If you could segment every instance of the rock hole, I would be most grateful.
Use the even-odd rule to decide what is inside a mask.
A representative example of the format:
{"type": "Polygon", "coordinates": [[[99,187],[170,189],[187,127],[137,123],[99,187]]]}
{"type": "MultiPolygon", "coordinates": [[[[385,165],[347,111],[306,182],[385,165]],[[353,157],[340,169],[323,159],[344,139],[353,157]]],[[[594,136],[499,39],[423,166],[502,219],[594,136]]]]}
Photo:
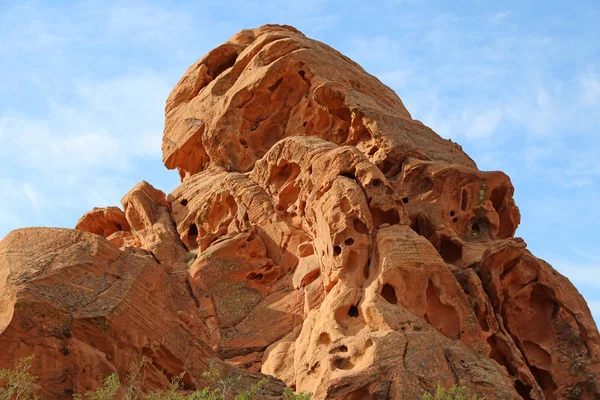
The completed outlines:
{"type": "Polygon", "coordinates": [[[356,305],[352,305],[349,309],[348,312],[348,316],[352,318],[358,318],[359,314],[359,313],[358,309],[356,305]]]}
{"type": "Polygon", "coordinates": [[[426,312],[425,319],[439,331],[439,332],[452,339],[457,339],[460,335],[460,320],[457,312],[453,307],[441,302],[440,292],[430,279],[426,292],[426,312]]]}
{"type": "Polygon", "coordinates": [[[283,77],[281,77],[272,85],[268,87],[268,90],[272,92],[274,92],[281,84],[283,80],[283,77]]]}
{"type": "Polygon", "coordinates": [[[496,211],[499,212],[506,194],[506,188],[502,187],[494,188],[491,192],[490,198],[493,206],[496,211]]]}
{"type": "MultiPolygon", "coordinates": [[[[361,400],[375,398],[380,398],[378,397],[372,397],[368,389],[369,388],[364,387],[353,391],[344,397],[345,400],[361,400]]],[[[384,397],[387,398],[391,398],[389,397],[384,397]]],[[[373,395],[376,396],[378,395],[373,395]]]]}
{"type": "Polygon", "coordinates": [[[344,244],[348,246],[352,246],[354,243],[354,239],[352,238],[347,238],[344,243],[344,244]]]}
{"type": "Polygon", "coordinates": [[[188,200],[186,199],[182,199],[180,204],[183,206],[187,206],[188,202],[188,200]]]}
{"type": "Polygon", "coordinates": [[[557,386],[549,372],[543,369],[538,368],[534,366],[531,366],[530,369],[536,380],[542,389],[546,398],[549,399],[554,399],[554,393],[557,389],[557,386]]]}
{"type": "Polygon", "coordinates": [[[392,285],[388,284],[384,284],[381,291],[381,295],[388,303],[396,305],[398,304],[395,288],[392,285]]]}
{"type": "Polygon", "coordinates": [[[479,224],[475,223],[473,223],[471,227],[471,231],[473,235],[479,235],[481,229],[480,228],[479,224]]]}
{"type": "Polygon", "coordinates": [[[435,232],[435,228],[433,224],[427,217],[422,214],[418,214],[411,223],[410,227],[418,234],[426,238],[429,238],[435,232]]]}
{"type": "Polygon", "coordinates": [[[511,352],[506,346],[503,341],[497,339],[496,335],[492,335],[487,338],[487,342],[491,349],[489,357],[494,360],[499,364],[505,367],[510,375],[515,375],[517,371],[516,371],[514,367],[507,359],[505,355],[505,351],[511,352]]]}
{"type": "Polygon", "coordinates": [[[368,261],[365,265],[363,269],[363,275],[365,279],[365,280],[369,278],[370,269],[369,264],[370,264],[370,260],[368,260],[368,261]]]}
{"type": "Polygon", "coordinates": [[[354,174],[355,173],[349,172],[343,172],[345,173],[341,173],[340,175],[348,178],[352,180],[355,180],[356,178],[354,174]]]}
{"type": "Polygon", "coordinates": [[[333,250],[334,256],[339,256],[341,254],[342,250],[340,246],[338,245],[337,245],[333,247],[333,250]]]}
{"type": "Polygon", "coordinates": [[[352,207],[348,198],[347,197],[343,197],[341,201],[340,206],[341,211],[345,214],[348,214],[352,209],[352,207]]]}
{"type": "Polygon", "coordinates": [[[406,204],[408,203],[409,199],[408,197],[403,197],[402,200],[403,203],[406,204]]]}
{"type": "Polygon", "coordinates": [[[371,210],[373,221],[374,227],[378,227],[383,224],[386,223],[390,225],[395,225],[400,222],[400,218],[397,209],[392,209],[384,211],[379,208],[372,208],[371,210]]]}
{"type": "Polygon", "coordinates": [[[449,263],[453,263],[459,261],[462,257],[462,246],[454,242],[448,238],[443,238],[441,241],[439,252],[442,257],[445,261],[449,263]]]}
{"type": "Polygon", "coordinates": [[[233,53],[227,57],[217,61],[216,65],[211,67],[209,61],[209,75],[214,79],[223,72],[234,65],[238,55],[237,53],[233,53]]]}
{"type": "Polygon", "coordinates": [[[367,225],[359,219],[355,219],[353,223],[354,228],[358,234],[368,234],[369,232],[367,225]]]}
{"type": "Polygon", "coordinates": [[[258,273],[252,272],[247,275],[247,279],[252,280],[262,280],[264,276],[263,275],[262,273],[258,273]]]}
{"type": "Polygon", "coordinates": [[[466,211],[468,206],[468,201],[467,192],[464,188],[461,193],[461,209],[462,211],[466,211]]]}
{"type": "Polygon", "coordinates": [[[524,400],[532,400],[531,396],[530,395],[532,388],[531,386],[527,385],[520,380],[515,381],[515,388],[517,392],[522,398],[524,400]]]}
{"type": "Polygon", "coordinates": [[[383,182],[379,179],[376,178],[371,181],[371,185],[376,188],[381,186],[383,182]]]}
{"type": "Polygon", "coordinates": [[[320,335],[318,340],[319,344],[327,345],[331,343],[331,339],[329,334],[326,332],[322,332],[320,335]]]}
{"type": "Polygon", "coordinates": [[[456,223],[458,221],[458,217],[454,217],[452,220],[453,223],[456,223]]]}
{"type": "Polygon", "coordinates": [[[369,348],[370,347],[374,344],[373,343],[372,339],[368,339],[365,343],[365,348],[369,348]]]}
{"type": "Polygon", "coordinates": [[[307,123],[307,121],[304,121],[303,123],[303,127],[306,127],[307,123]]]}
{"type": "Polygon", "coordinates": [[[453,217],[454,217],[455,213],[455,211],[450,211],[450,216],[453,217]]]}
{"type": "Polygon", "coordinates": [[[193,241],[191,242],[196,242],[196,240],[198,236],[198,229],[196,224],[194,223],[192,223],[189,228],[188,235],[188,240],[193,241]]]}
{"type": "Polygon", "coordinates": [[[336,358],[333,362],[333,364],[337,369],[348,370],[352,369],[355,365],[347,358],[336,358]]]}
{"type": "Polygon", "coordinates": [[[241,145],[245,148],[248,148],[248,144],[246,140],[244,139],[240,139],[239,141],[241,145]]]}
{"type": "Polygon", "coordinates": [[[123,229],[121,224],[119,222],[118,224],[117,222],[116,227],[118,231],[122,231],[123,229]]]}
{"type": "Polygon", "coordinates": [[[329,353],[332,354],[342,352],[346,352],[348,351],[348,347],[345,345],[340,345],[342,346],[338,346],[330,350],[329,353]]]}

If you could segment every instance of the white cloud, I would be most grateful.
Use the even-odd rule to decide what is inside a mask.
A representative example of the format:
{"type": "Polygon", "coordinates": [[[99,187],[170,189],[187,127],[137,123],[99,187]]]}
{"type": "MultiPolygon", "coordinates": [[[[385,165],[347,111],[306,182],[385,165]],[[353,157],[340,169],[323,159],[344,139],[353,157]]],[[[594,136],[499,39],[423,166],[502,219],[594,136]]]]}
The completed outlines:
{"type": "Polygon", "coordinates": [[[466,134],[467,138],[474,140],[490,137],[495,132],[503,117],[502,110],[496,109],[489,109],[475,116],[472,120],[466,134]]]}
{"type": "MultiPolygon", "coordinates": [[[[600,75],[595,74],[591,73],[580,75],[579,80],[581,87],[581,95],[580,100],[583,105],[590,106],[596,106],[600,105],[600,75]]],[[[597,110],[600,112],[600,109],[597,110]]]]}

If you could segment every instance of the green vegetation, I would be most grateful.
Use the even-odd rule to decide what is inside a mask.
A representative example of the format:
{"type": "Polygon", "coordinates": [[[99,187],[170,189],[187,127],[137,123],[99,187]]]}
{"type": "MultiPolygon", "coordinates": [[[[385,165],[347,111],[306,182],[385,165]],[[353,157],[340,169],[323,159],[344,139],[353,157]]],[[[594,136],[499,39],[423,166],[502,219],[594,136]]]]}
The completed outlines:
{"type": "MultiPolygon", "coordinates": [[[[124,393],[123,400],[140,400],[144,398],[148,400],[258,400],[258,393],[268,381],[267,377],[253,385],[247,390],[236,394],[235,389],[241,379],[241,375],[223,377],[218,369],[212,364],[207,372],[203,372],[203,377],[212,383],[209,387],[186,394],[182,393],[182,386],[181,382],[185,375],[185,371],[171,380],[170,386],[166,389],[156,390],[143,397],[137,382],[138,376],[146,360],[142,359],[134,366],[133,371],[128,377],[126,384],[123,388],[124,393]]],[[[33,384],[37,378],[29,372],[34,355],[20,360],[18,366],[14,369],[0,370],[0,400],[23,400],[38,399],[33,393],[33,384]]],[[[117,400],[121,383],[117,374],[113,373],[104,380],[102,387],[84,394],[73,394],[73,400],[117,400]]],[[[286,388],[283,394],[282,400],[310,400],[312,394],[304,393],[294,394],[291,389],[286,388]]]]}
{"type": "Polygon", "coordinates": [[[34,355],[21,359],[14,370],[6,369],[0,369],[0,400],[22,400],[37,399],[37,396],[33,396],[33,382],[38,378],[29,372],[31,368],[34,355]]]}
{"type": "Polygon", "coordinates": [[[444,388],[438,384],[436,390],[434,394],[427,392],[422,395],[422,400],[484,400],[484,398],[478,399],[476,395],[469,397],[466,389],[455,384],[448,390],[444,388]]]}
{"type": "Polygon", "coordinates": [[[198,250],[192,250],[186,254],[186,263],[189,269],[193,263],[194,263],[197,258],[198,254],[198,250]]]}

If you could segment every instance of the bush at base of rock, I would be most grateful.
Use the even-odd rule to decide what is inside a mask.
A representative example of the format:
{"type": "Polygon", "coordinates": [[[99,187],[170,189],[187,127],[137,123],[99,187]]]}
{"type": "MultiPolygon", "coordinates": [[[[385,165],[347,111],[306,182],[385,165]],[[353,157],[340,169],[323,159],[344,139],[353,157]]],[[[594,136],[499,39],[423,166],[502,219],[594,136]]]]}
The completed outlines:
{"type": "MultiPolygon", "coordinates": [[[[211,387],[206,387],[188,394],[182,393],[182,382],[185,372],[171,379],[171,383],[168,389],[156,390],[148,394],[144,399],[149,400],[255,400],[268,378],[264,379],[253,385],[246,391],[235,394],[234,387],[240,380],[241,376],[229,376],[223,377],[218,369],[211,365],[209,371],[203,372],[203,377],[213,383],[211,387]]],[[[39,397],[33,395],[33,387],[37,377],[29,372],[34,355],[21,359],[15,369],[0,369],[0,400],[18,399],[22,400],[39,399],[39,397]]],[[[73,394],[73,400],[112,400],[118,398],[119,390],[122,386],[117,373],[112,373],[103,382],[103,386],[95,390],[81,394],[73,394]]],[[[123,387],[124,393],[122,400],[139,400],[144,398],[138,387],[136,380],[146,360],[142,359],[136,365],[128,380],[128,384],[123,387]]],[[[310,400],[312,394],[303,392],[295,394],[290,388],[286,388],[282,394],[282,400],[310,400]]]]}

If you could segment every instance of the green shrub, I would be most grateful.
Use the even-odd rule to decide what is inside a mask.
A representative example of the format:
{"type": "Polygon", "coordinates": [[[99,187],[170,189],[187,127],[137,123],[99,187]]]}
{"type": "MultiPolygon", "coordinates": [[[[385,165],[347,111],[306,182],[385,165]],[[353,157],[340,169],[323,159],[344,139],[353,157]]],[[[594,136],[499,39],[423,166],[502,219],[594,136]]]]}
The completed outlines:
{"type": "MultiPolygon", "coordinates": [[[[124,392],[123,400],[140,400],[144,398],[148,400],[258,400],[258,395],[263,386],[269,381],[267,377],[251,386],[248,390],[235,394],[234,390],[241,379],[241,375],[223,377],[218,369],[211,363],[209,370],[203,373],[203,377],[212,383],[209,387],[186,394],[182,393],[182,382],[185,372],[171,379],[170,386],[166,389],[156,390],[144,397],[138,386],[138,376],[145,362],[144,358],[134,365],[133,372],[129,374],[125,386],[122,387],[118,374],[114,373],[108,376],[103,382],[103,386],[95,390],[82,394],[73,394],[73,400],[116,400],[120,387],[124,392]]],[[[0,369],[0,400],[23,400],[38,399],[33,393],[33,382],[38,378],[29,372],[34,355],[21,359],[15,369],[0,369]]],[[[302,392],[295,395],[290,388],[286,388],[283,393],[283,400],[310,400],[312,394],[302,392]]]]}
{"type": "Polygon", "coordinates": [[[33,355],[20,359],[16,369],[0,369],[0,400],[6,400],[11,399],[20,400],[37,399],[38,397],[33,395],[33,382],[38,378],[29,372],[32,366],[34,355],[33,355]]]}
{"type": "Polygon", "coordinates": [[[289,388],[287,386],[283,393],[283,400],[310,400],[312,396],[312,393],[302,392],[294,394],[294,392],[289,388]]]}
{"type": "Polygon", "coordinates": [[[74,394],[72,399],[79,400],[113,400],[115,397],[121,385],[117,374],[113,373],[106,378],[103,382],[103,387],[99,388],[94,391],[91,391],[84,394],[74,394]]]}
{"type": "MultiPolygon", "coordinates": [[[[448,390],[444,388],[438,384],[436,390],[434,394],[427,392],[422,395],[422,400],[469,400],[469,396],[466,389],[455,384],[448,390]]],[[[478,399],[476,395],[473,395],[470,399],[473,400],[484,400],[484,398],[478,399]]]]}

